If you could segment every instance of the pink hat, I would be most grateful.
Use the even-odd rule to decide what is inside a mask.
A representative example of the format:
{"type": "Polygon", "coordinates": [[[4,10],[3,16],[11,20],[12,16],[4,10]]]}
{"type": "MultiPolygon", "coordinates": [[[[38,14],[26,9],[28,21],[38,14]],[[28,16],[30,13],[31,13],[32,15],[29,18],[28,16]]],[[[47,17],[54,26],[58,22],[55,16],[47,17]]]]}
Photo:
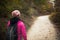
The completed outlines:
{"type": "Polygon", "coordinates": [[[14,16],[20,16],[21,15],[19,10],[15,10],[13,11],[12,12],[12,16],[16,17],[14,16]]]}

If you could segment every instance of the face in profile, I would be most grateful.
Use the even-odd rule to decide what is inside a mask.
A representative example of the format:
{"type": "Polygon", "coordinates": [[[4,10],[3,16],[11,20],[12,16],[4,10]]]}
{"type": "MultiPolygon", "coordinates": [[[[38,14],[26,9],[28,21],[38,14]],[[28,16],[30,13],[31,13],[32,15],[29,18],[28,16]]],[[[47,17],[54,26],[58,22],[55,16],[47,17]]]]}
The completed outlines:
{"type": "Polygon", "coordinates": [[[21,15],[19,10],[14,10],[13,12],[12,10],[12,15],[13,17],[20,16],[21,15]]]}

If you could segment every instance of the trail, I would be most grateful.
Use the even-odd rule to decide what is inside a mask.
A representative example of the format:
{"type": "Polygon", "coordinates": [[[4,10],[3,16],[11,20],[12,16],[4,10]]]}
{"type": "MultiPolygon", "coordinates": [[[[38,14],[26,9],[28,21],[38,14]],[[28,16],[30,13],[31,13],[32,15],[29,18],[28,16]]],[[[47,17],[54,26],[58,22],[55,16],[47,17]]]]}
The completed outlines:
{"type": "MultiPolygon", "coordinates": [[[[57,33],[56,35],[56,30],[54,26],[50,21],[49,19],[49,15],[45,15],[47,16],[43,16],[37,17],[37,18],[34,22],[30,29],[29,29],[27,34],[28,40],[58,40],[57,33]]],[[[58,35],[60,35],[59,33],[58,35]]]]}

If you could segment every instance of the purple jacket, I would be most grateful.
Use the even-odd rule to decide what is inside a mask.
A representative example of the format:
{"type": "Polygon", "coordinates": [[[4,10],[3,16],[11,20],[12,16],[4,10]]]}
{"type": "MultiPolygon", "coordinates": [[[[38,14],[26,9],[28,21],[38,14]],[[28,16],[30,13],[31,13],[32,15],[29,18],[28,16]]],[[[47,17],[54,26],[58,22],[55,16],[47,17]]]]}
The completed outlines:
{"type": "MultiPolygon", "coordinates": [[[[26,29],[24,23],[22,21],[18,21],[17,24],[17,36],[18,36],[17,40],[21,40],[21,36],[22,37],[25,39],[23,40],[27,40],[26,29]],[[22,32],[22,34],[20,34],[20,29],[22,32]]],[[[11,25],[10,24],[10,21],[9,20],[7,26],[11,25]]]]}

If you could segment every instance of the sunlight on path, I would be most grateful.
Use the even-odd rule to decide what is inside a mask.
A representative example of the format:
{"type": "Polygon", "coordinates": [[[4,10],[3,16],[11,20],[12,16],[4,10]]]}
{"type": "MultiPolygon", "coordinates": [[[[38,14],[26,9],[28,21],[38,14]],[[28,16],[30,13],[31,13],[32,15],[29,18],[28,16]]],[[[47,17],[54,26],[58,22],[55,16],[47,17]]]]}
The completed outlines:
{"type": "Polygon", "coordinates": [[[54,1],[56,0],[50,0],[49,2],[53,4],[53,8],[55,5],[54,1]]]}
{"type": "Polygon", "coordinates": [[[29,40],[57,40],[56,33],[56,31],[53,25],[50,21],[49,19],[49,15],[45,16],[41,16],[37,18],[31,27],[28,31],[27,35],[28,39],[29,40]]]}

